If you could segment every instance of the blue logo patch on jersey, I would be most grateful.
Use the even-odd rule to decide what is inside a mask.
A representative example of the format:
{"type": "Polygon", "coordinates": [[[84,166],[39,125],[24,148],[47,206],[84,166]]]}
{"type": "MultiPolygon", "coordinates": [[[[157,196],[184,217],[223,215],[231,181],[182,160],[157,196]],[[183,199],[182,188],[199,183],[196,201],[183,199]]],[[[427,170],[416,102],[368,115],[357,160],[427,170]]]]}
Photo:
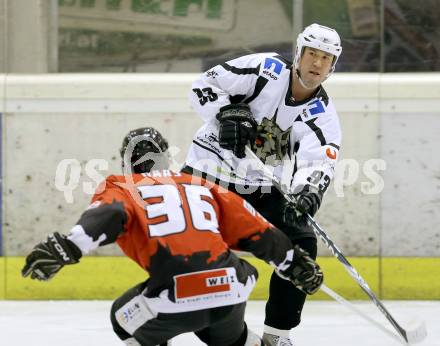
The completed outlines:
{"type": "Polygon", "coordinates": [[[320,113],[324,113],[325,111],[324,107],[321,101],[319,99],[308,104],[308,106],[312,106],[309,109],[311,115],[315,115],[320,113]]]}
{"type": "Polygon", "coordinates": [[[275,73],[279,75],[281,72],[283,65],[281,62],[275,59],[271,58],[266,58],[264,64],[264,69],[271,69],[272,65],[276,65],[275,66],[273,70],[275,73]]]}

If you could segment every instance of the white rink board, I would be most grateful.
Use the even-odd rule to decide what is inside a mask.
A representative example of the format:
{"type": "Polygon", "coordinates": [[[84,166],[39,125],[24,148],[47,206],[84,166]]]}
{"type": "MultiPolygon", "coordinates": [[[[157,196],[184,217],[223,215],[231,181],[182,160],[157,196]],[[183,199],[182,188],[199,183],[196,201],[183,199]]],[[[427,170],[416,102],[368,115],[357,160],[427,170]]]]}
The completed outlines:
{"type": "MultiPolygon", "coordinates": [[[[101,159],[108,163],[108,170],[99,170],[104,175],[120,172],[118,149],[124,135],[132,128],[144,126],[156,126],[168,139],[175,152],[173,169],[181,167],[194,134],[203,121],[191,110],[187,96],[191,89],[191,82],[198,76],[193,74],[82,74],[6,75],[0,86],[0,94],[5,96],[1,103],[3,146],[4,256],[23,256],[50,231],[68,232],[88,203],[90,196],[83,191],[82,184],[95,184],[86,173],[85,165],[95,159],[101,159]],[[67,158],[78,160],[82,175],[73,192],[75,204],[68,204],[62,192],[56,188],[55,178],[59,162],[67,158]]],[[[333,98],[341,120],[343,139],[340,164],[335,179],[316,218],[346,256],[440,257],[440,231],[434,226],[440,224],[440,156],[437,152],[440,129],[440,73],[412,74],[336,73],[325,84],[325,88],[333,98]],[[368,166],[374,173],[373,178],[384,181],[384,188],[380,194],[369,194],[365,186],[374,185],[368,166]],[[386,163],[386,171],[368,165],[378,159],[386,163]]],[[[105,247],[93,253],[100,255],[120,255],[116,247],[105,247]]],[[[320,256],[330,256],[329,252],[321,245],[320,256]]]]}
{"type": "MultiPolygon", "coordinates": [[[[113,333],[109,319],[111,301],[0,301],[0,345],[29,346],[95,346],[99,345],[114,346],[123,345],[113,333]]],[[[296,346],[314,345],[319,346],[392,346],[400,344],[371,325],[360,317],[352,313],[335,302],[318,302],[312,301],[305,305],[302,324],[292,334],[295,338],[296,346]]],[[[396,319],[403,326],[414,318],[421,317],[426,321],[428,330],[428,338],[420,346],[440,346],[440,302],[416,301],[390,301],[384,303],[396,319]]],[[[264,301],[252,301],[247,304],[246,320],[250,328],[261,335],[263,330],[264,310],[264,301]]],[[[173,346],[204,345],[192,334],[183,334],[173,339],[173,346]]],[[[369,302],[355,303],[365,312],[378,321],[383,321],[384,325],[388,325],[376,308],[369,302]]]]}

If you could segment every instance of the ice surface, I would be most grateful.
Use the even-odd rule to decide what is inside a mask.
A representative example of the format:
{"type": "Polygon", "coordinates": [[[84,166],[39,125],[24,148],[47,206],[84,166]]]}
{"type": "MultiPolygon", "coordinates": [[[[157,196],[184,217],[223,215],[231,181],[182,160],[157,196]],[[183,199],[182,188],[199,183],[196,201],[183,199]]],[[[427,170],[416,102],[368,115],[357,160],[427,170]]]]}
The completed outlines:
{"type": "MultiPolygon", "coordinates": [[[[111,301],[0,301],[0,345],[9,346],[53,346],[57,345],[68,346],[123,346],[113,333],[109,318],[111,301]]],[[[321,345],[326,346],[387,346],[400,345],[396,341],[357,315],[335,302],[323,302],[311,301],[306,304],[302,324],[291,333],[297,346],[321,345]]],[[[389,301],[384,303],[394,317],[404,328],[414,324],[418,318],[427,321],[428,337],[420,346],[440,346],[440,302],[414,301],[389,301]]],[[[264,315],[264,301],[250,301],[247,308],[246,320],[251,329],[262,335],[264,315]]],[[[368,302],[355,302],[362,310],[385,325],[390,326],[374,305],[368,302]]],[[[192,334],[183,334],[173,339],[173,346],[204,345],[192,334]]]]}

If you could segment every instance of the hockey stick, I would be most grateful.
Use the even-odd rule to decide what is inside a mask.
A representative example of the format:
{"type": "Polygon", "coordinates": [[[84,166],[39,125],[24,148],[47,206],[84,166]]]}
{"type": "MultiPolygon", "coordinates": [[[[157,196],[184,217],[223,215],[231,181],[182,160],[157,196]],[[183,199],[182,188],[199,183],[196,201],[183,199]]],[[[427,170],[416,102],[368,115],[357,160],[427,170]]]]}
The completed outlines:
{"type": "MultiPolygon", "coordinates": [[[[358,283],[361,288],[373,302],[382,314],[384,315],[394,328],[407,344],[411,344],[420,342],[426,337],[427,333],[425,324],[423,323],[413,330],[406,330],[402,328],[372,291],[366,282],[349,262],[338,247],[334,243],[326,233],[309,214],[306,214],[307,219],[311,224],[315,233],[323,242],[331,252],[342,264],[351,277],[358,283]]],[[[246,154],[254,160],[262,170],[265,177],[271,180],[273,184],[288,202],[295,203],[295,200],[286,192],[284,190],[279,180],[273,175],[272,171],[265,166],[249,147],[246,147],[246,154]]]]}
{"type": "MultiPolygon", "coordinates": [[[[353,304],[325,285],[323,284],[320,289],[326,294],[350,310],[356,313],[385,333],[396,341],[405,345],[408,345],[408,343],[377,321],[369,316],[353,304]]],[[[423,329],[426,329],[426,326],[423,326],[423,329]]]]}

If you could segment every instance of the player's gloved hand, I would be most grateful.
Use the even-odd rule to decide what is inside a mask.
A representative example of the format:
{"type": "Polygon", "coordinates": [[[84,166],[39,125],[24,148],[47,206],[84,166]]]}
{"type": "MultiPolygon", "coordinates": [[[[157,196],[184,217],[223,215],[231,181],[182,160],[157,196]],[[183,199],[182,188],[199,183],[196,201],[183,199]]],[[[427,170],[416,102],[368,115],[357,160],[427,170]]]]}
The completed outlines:
{"type": "Polygon", "coordinates": [[[285,271],[277,271],[278,275],[283,278],[289,280],[299,289],[307,294],[312,295],[318,291],[323,282],[324,276],[319,266],[310,256],[308,252],[304,250],[299,246],[295,244],[294,249],[294,254],[292,263],[285,271]]]}
{"type": "Polygon", "coordinates": [[[320,206],[322,201],[323,193],[316,188],[310,185],[306,185],[301,191],[300,193],[290,195],[296,203],[292,203],[285,200],[283,203],[283,208],[282,215],[283,221],[287,226],[291,227],[297,224],[298,219],[301,215],[308,214],[314,216],[318,210],[320,206]]]}
{"type": "Polygon", "coordinates": [[[296,196],[296,207],[298,211],[302,214],[309,214],[312,216],[314,216],[318,210],[321,204],[323,195],[321,191],[314,187],[310,185],[306,185],[302,191],[296,196]]]}
{"type": "Polygon", "coordinates": [[[82,255],[81,250],[71,241],[64,235],[57,232],[49,235],[46,240],[36,245],[31,252],[26,258],[26,262],[22,270],[22,276],[26,277],[30,275],[31,279],[34,279],[46,281],[50,279],[65,265],[78,263],[82,255]]]}
{"type": "Polygon", "coordinates": [[[248,143],[252,144],[255,142],[257,129],[257,124],[248,105],[244,103],[240,103],[238,104],[233,104],[222,107],[216,117],[220,124],[219,137],[219,143],[222,148],[230,150],[239,158],[245,157],[245,147],[248,143]]]}

